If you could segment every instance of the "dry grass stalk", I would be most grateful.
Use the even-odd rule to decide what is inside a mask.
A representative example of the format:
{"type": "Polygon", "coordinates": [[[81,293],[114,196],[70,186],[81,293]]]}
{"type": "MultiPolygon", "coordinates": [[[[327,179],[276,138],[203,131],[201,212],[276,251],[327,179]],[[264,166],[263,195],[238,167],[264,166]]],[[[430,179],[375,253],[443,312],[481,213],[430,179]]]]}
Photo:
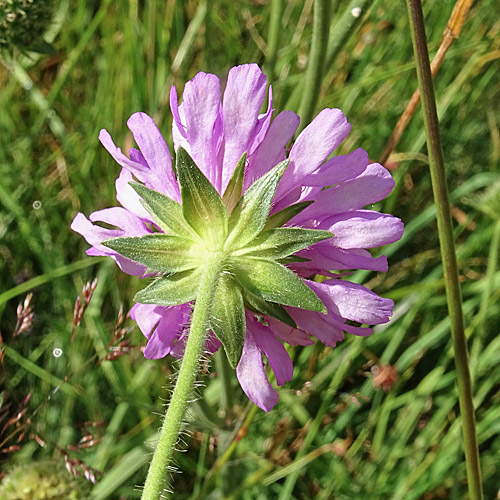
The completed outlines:
{"type": "Polygon", "coordinates": [[[76,330],[77,326],[78,327],[89,304],[93,294],[97,286],[98,282],[97,277],[91,282],[87,282],[84,286],[82,290],[82,295],[77,297],[75,302],[73,323],[71,339],[71,343],[73,343],[76,330]]]}

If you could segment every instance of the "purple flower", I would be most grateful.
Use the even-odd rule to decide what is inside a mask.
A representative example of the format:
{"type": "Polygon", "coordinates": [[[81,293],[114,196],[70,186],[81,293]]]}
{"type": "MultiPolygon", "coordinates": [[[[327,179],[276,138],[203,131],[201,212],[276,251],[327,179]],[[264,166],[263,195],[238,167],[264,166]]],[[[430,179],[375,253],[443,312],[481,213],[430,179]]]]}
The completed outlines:
{"type": "MultiPolygon", "coordinates": [[[[288,154],[289,164],[282,176],[272,201],[271,216],[293,205],[300,208],[284,223],[284,227],[328,231],[334,235],[295,253],[285,264],[301,278],[326,307],[327,313],[283,305],[278,314],[262,314],[262,309],[245,301],[246,330],[243,349],[236,370],[242,389],[256,405],[268,412],[276,403],[279,396],[269,383],[264,368],[262,354],[266,356],[280,386],[292,378],[293,367],[283,342],[293,345],[312,345],[311,335],[332,348],[348,333],[365,337],[373,332],[371,327],[353,326],[350,322],[373,325],[387,322],[392,314],[393,302],[378,296],[363,286],[343,280],[344,274],[331,272],[358,269],[387,271],[387,259],[383,256],[373,257],[367,249],[398,241],[402,234],[404,224],[395,217],[362,208],[386,197],[395,184],[387,170],[379,164],[370,164],[366,152],[359,148],[347,155],[328,158],[350,132],[350,125],[339,109],[324,109],[298,137],[288,154]],[[315,274],[328,278],[320,283],[307,279],[315,274]]],[[[230,69],[222,101],[219,80],[215,75],[200,73],[184,87],[182,104],[178,105],[177,91],[172,87],[170,102],[173,116],[173,136],[175,149],[183,148],[222,197],[240,159],[246,152],[243,192],[280,162],[287,158],[286,146],[298,127],[299,117],[291,111],[282,111],[272,121],[272,93],[269,87],[267,112],[261,114],[260,110],[267,93],[267,79],[256,64],[247,64],[230,69]]],[[[123,256],[102,242],[111,238],[136,237],[162,232],[130,182],[137,181],[177,202],[181,201],[180,188],[172,167],[172,157],[161,134],[152,119],[144,113],[136,113],[127,121],[139,149],[130,149],[128,158],[115,145],[107,132],[102,130],[99,137],[104,146],[122,168],[116,183],[117,199],[121,206],[94,212],[88,221],[80,212],[74,219],[71,228],[82,235],[93,246],[86,252],[90,255],[109,255],[128,274],[150,277],[151,271],[146,266],[123,256]],[[108,224],[118,229],[102,228],[97,222],[108,224]]],[[[167,355],[182,356],[192,304],[188,301],[178,305],[166,306],[140,302],[132,308],[132,316],[148,340],[144,353],[149,359],[159,359],[167,355]]],[[[219,340],[212,334],[206,341],[206,349],[214,353],[220,346],[219,340]]]]}

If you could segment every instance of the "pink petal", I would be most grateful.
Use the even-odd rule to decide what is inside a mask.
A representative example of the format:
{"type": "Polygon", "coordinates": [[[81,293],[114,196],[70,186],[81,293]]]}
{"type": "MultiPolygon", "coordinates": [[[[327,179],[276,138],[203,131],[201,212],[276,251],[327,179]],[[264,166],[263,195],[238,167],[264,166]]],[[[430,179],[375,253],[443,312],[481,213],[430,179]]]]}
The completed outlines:
{"type": "Polygon", "coordinates": [[[151,217],[141,203],[139,196],[129,183],[135,180],[130,172],[126,168],[122,168],[121,172],[115,183],[117,201],[126,209],[130,212],[143,219],[151,220],[151,217]]]}
{"type": "Polygon", "coordinates": [[[328,347],[335,347],[338,342],[343,340],[344,336],[343,329],[334,324],[329,316],[327,315],[315,312],[296,308],[286,307],[287,310],[293,318],[297,325],[315,337],[328,347]]]}
{"type": "Polygon", "coordinates": [[[173,124],[177,130],[179,136],[186,140],[187,134],[185,122],[181,118],[179,110],[178,99],[177,92],[175,86],[172,86],[170,93],[170,106],[173,118],[173,124]]]}
{"type": "Polygon", "coordinates": [[[221,130],[217,130],[216,123],[219,118],[220,108],[220,88],[219,79],[214,75],[200,72],[196,75],[194,79],[185,84],[183,96],[183,108],[185,116],[186,132],[186,138],[189,143],[191,155],[196,164],[214,185],[217,177],[217,148],[221,139],[221,130]]]}
{"type": "Polygon", "coordinates": [[[288,193],[294,187],[302,183],[302,179],[316,170],[324,161],[339,145],[349,133],[351,127],[344,115],[339,109],[323,109],[316,117],[302,132],[292,148],[289,156],[290,164],[281,181],[276,196],[276,200],[278,200],[288,193]]]}
{"type": "Polygon", "coordinates": [[[322,241],[311,248],[305,253],[299,252],[300,255],[310,259],[314,264],[323,269],[330,270],[335,270],[364,269],[382,272],[386,272],[388,268],[387,258],[385,256],[373,257],[367,250],[361,249],[344,249],[333,247],[322,241]]]}
{"type": "Polygon", "coordinates": [[[100,252],[93,255],[111,255],[115,253],[110,249],[101,245],[102,241],[108,239],[122,236],[123,231],[119,230],[113,230],[100,227],[93,224],[81,213],[78,213],[73,220],[70,227],[74,231],[82,235],[88,243],[100,252]]]}
{"type": "Polygon", "coordinates": [[[99,139],[107,151],[108,151],[118,164],[127,169],[139,179],[141,179],[149,174],[149,168],[141,164],[131,160],[122,153],[121,149],[116,147],[109,133],[105,129],[101,129],[99,136],[99,139]]]}
{"type": "Polygon", "coordinates": [[[182,331],[182,332],[177,341],[173,347],[170,352],[170,355],[178,359],[182,358],[184,355],[187,339],[188,334],[188,330],[187,328],[182,331]]]}
{"type": "Polygon", "coordinates": [[[111,255],[112,258],[117,264],[120,269],[127,274],[134,276],[144,277],[145,271],[146,273],[146,268],[140,264],[132,261],[120,255],[116,254],[117,255],[111,255]]]}
{"type": "Polygon", "coordinates": [[[286,382],[292,379],[293,373],[293,364],[283,344],[276,338],[271,330],[260,323],[255,319],[250,319],[247,313],[247,329],[251,331],[257,346],[264,352],[268,359],[272,369],[276,377],[277,384],[281,386],[286,382]]]}
{"type": "Polygon", "coordinates": [[[393,308],[394,304],[392,300],[380,297],[371,291],[361,285],[341,280],[328,280],[321,283],[306,280],[306,284],[315,292],[325,305],[330,312],[346,319],[372,325],[377,324],[386,323],[392,315],[393,308]]]}
{"type": "Polygon", "coordinates": [[[338,322],[340,328],[342,328],[345,332],[358,336],[365,337],[369,336],[373,333],[373,329],[374,328],[357,326],[346,324],[342,321],[338,322]]]}
{"type": "Polygon", "coordinates": [[[149,338],[153,329],[158,323],[167,308],[152,304],[146,304],[136,303],[130,311],[131,318],[138,324],[139,328],[145,337],[149,338]]]}
{"type": "MultiPolygon", "coordinates": [[[[335,273],[327,270],[329,266],[319,266],[314,262],[302,262],[300,263],[293,263],[288,266],[291,269],[302,278],[307,278],[314,274],[316,274],[327,277],[335,278],[339,276],[344,274],[348,275],[351,274],[350,272],[346,273],[335,273]]],[[[330,263],[332,261],[327,261],[330,263]]]]}
{"type": "Polygon", "coordinates": [[[122,230],[121,236],[141,236],[149,233],[148,229],[145,226],[141,219],[124,208],[120,207],[113,207],[111,208],[105,209],[98,211],[92,213],[89,218],[92,223],[101,222],[115,226],[122,230]]]}
{"type": "Polygon", "coordinates": [[[266,112],[258,117],[257,124],[254,131],[254,136],[251,142],[248,147],[248,156],[252,155],[256,149],[258,147],[265,137],[269,128],[271,122],[271,118],[274,111],[272,106],[273,104],[272,87],[270,86],[268,90],[268,108],[266,112]]]}
{"type": "Polygon", "coordinates": [[[314,341],[310,339],[310,335],[305,331],[300,329],[296,329],[289,326],[273,318],[268,317],[266,320],[268,323],[271,330],[280,338],[292,346],[299,345],[305,346],[314,344],[314,341]]]}
{"type": "Polygon", "coordinates": [[[247,175],[245,175],[244,187],[245,191],[249,186],[286,157],[286,146],[293,136],[300,122],[299,116],[290,111],[283,111],[273,120],[263,140],[255,151],[248,159],[248,166],[247,175]]]}
{"type": "Polygon", "coordinates": [[[175,87],[172,87],[170,94],[170,105],[173,117],[172,130],[172,136],[175,152],[180,147],[184,148],[191,155],[191,151],[189,143],[187,139],[187,133],[183,108],[183,105],[178,105],[177,94],[175,87]]]}
{"type": "Polygon", "coordinates": [[[394,182],[388,170],[376,163],[367,166],[363,173],[357,177],[317,193],[314,199],[314,203],[293,219],[295,224],[300,224],[303,220],[317,219],[321,220],[330,215],[358,209],[377,202],[386,197],[392,190],[394,186],[394,182]]]}
{"type": "Polygon", "coordinates": [[[389,215],[367,210],[358,210],[335,215],[326,219],[317,227],[320,229],[325,229],[333,233],[334,237],[325,241],[328,245],[335,246],[346,249],[355,248],[373,248],[398,241],[401,237],[403,233],[404,226],[400,219],[389,215]]]}
{"type": "Polygon", "coordinates": [[[159,359],[164,357],[170,353],[174,345],[175,340],[180,336],[183,329],[189,318],[186,314],[187,310],[184,304],[180,306],[162,308],[162,313],[161,318],[156,328],[149,339],[148,343],[144,352],[144,356],[149,359],[159,359]]]}
{"type": "MultiPolygon", "coordinates": [[[[274,203],[276,196],[273,202],[273,206],[270,213],[273,214],[299,201],[301,198],[305,188],[299,185],[291,190],[284,196],[274,203]]],[[[296,225],[294,217],[287,225],[297,226],[296,225]]],[[[314,228],[316,224],[316,221],[312,221],[313,223],[311,228],[314,228]]],[[[278,187],[279,190],[279,184],[278,187]]]]}
{"type": "Polygon", "coordinates": [[[114,230],[103,228],[93,224],[82,214],[78,213],[72,222],[71,229],[81,234],[92,247],[86,253],[91,256],[111,256],[122,270],[126,273],[131,275],[138,276],[144,275],[145,267],[127,259],[117,254],[109,248],[103,246],[101,242],[107,239],[123,236],[124,232],[120,230],[114,230]]]}
{"type": "Polygon", "coordinates": [[[369,162],[368,153],[364,150],[360,148],[346,155],[342,156],[336,156],[328,160],[323,164],[314,172],[303,179],[302,184],[309,186],[321,187],[330,186],[357,177],[365,170],[369,162]]]}
{"type": "Polygon", "coordinates": [[[129,151],[129,158],[133,161],[141,164],[144,166],[149,168],[149,166],[144,156],[141,152],[141,151],[134,148],[130,148],[129,151]]]}
{"type": "Polygon", "coordinates": [[[231,177],[237,162],[244,152],[248,152],[249,148],[256,134],[256,127],[258,123],[259,111],[266,94],[267,79],[260,69],[256,64],[247,64],[231,68],[229,72],[226,89],[224,93],[222,109],[223,117],[224,148],[223,157],[222,185],[216,187],[220,193],[224,191],[231,177]]]}
{"type": "Polygon", "coordinates": [[[150,168],[150,176],[143,181],[150,187],[174,199],[179,199],[179,187],[172,168],[172,161],[170,153],[161,133],[151,117],[144,113],[134,113],[127,122],[128,127],[132,131],[134,138],[150,168]]]}
{"type": "Polygon", "coordinates": [[[212,354],[219,350],[220,346],[221,348],[221,343],[215,335],[211,334],[212,335],[209,335],[205,342],[205,346],[204,347],[205,351],[209,354],[212,354]]]}
{"type": "Polygon", "coordinates": [[[257,346],[251,332],[247,331],[242,355],[236,370],[237,377],[243,390],[250,400],[266,412],[268,412],[275,406],[279,399],[278,394],[272,387],[267,378],[262,361],[262,357],[261,352],[257,346]]]}

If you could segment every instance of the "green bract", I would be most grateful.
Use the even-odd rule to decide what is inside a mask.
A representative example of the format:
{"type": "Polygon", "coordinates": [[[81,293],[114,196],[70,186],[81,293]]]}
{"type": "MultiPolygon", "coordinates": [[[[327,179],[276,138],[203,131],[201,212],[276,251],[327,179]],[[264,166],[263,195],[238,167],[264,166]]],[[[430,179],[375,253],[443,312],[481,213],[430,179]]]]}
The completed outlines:
{"type": "Polygon", "coordinates": [[[242,194],[246,153],[241,157],[222,198],[184,149],[178,148],[176,170],[180,187],[182,205],[138,183],[130,183],[162,233],[154,233],[139,237],[118,238],[107,240],[103,244],[129,259],[144,265],[150,272],[158,275],[154,282],[136,294],[135,300],[141,303],[170,306],[196,300],[200,280],[206,261],[215,256],[220,259],[222,271],[218,279],[210,327],[223,345],[232,366],[236,367],[241,356],[246,332],[245,308],[256,313],[268,315],[294,327],[295,323],[283,305],[327,313],[325,306],[311,289],[293,272],[284,265],[288,262],[305,260],[293,254],[333,235],[327,231],[285,227],[280,227],[312,202],[300,202],[269,217],[273,198],[280,180],[288,165],[288,161],[281,162],[259,179],[242,194]]]}

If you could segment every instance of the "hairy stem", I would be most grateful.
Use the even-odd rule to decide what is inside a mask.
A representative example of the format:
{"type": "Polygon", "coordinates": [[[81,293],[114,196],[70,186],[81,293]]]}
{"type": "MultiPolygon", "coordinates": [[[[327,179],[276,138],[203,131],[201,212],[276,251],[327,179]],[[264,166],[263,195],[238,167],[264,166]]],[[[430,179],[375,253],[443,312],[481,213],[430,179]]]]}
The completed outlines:
{"type": "Polygon", "coordinates": [[[158,500],[161,496],[164,489],[168,468],[172,458],[189,398],[191,396],[199,365],[205,341],[206,334],[209,328],[209,323],[218,280],[222,269],[223,257],[215,252],[206,262],[205,269],[200,282],[200,286],[192,317],[191,326],[182,363],[175,388],[168,408],[149,470],[141,500],[158,500]]]}
{"type": "Polygon", "coordinates": [[[436,206],[439,238],[444,271],[448,308],[453,338],[459,395],[460,410],[462,418],[469,493],[471,500],[483,500],[482,488],[471,381],[468,360],[468,348],[465,334],[461,295],[450,211],[443,156],[427,46],[421,0],[407,0],[412,39],[417,66],[417,70],[428,149],[430,168],[434,199],[436,206]]]}

